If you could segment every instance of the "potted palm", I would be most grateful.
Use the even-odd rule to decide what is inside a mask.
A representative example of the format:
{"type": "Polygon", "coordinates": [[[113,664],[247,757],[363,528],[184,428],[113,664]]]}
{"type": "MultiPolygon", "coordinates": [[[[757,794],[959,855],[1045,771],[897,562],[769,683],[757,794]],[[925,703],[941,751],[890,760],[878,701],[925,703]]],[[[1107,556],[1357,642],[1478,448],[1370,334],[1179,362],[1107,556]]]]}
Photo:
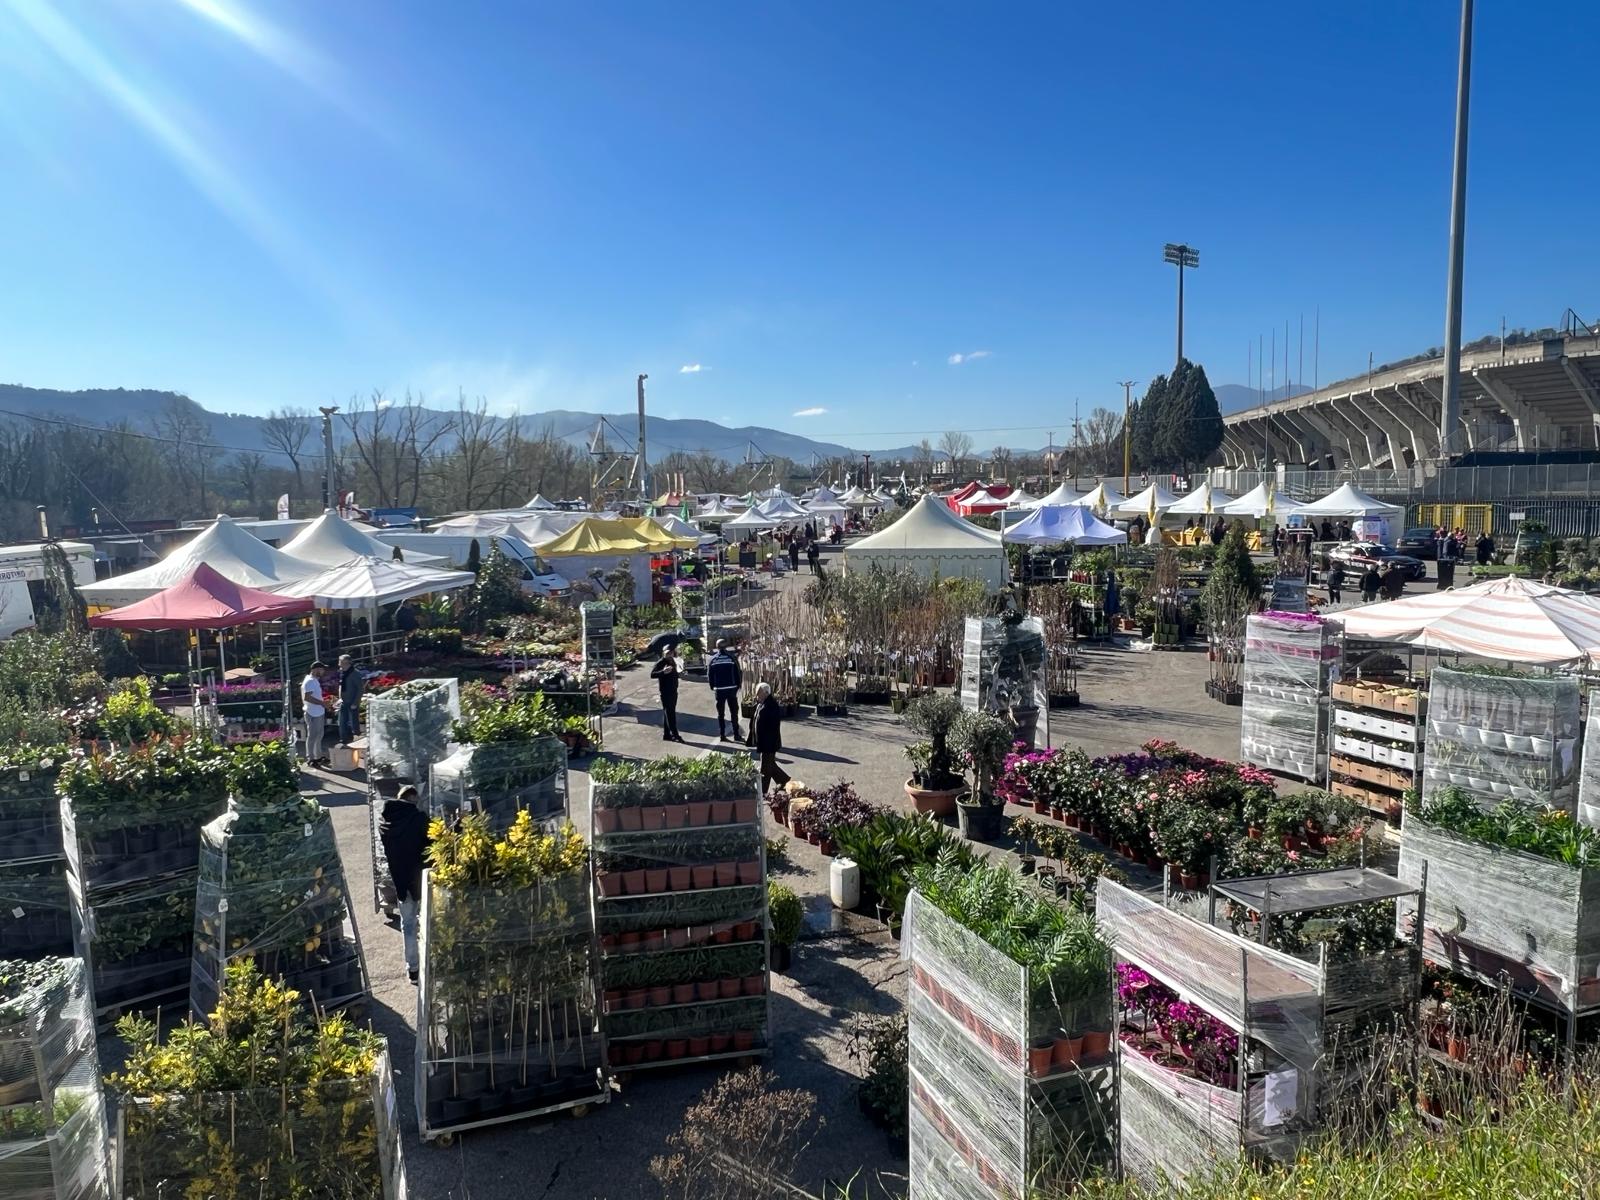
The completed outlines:
{"type": "Polygon", "coordinates": [[[999,837],[1002,825],[1003,800],[994,793],[994,784],[1002,772],[1005,758],[1012,745],[1014,730],[1010,721],[994,714],[962,711],[951,731],[951,748],[967,762],[973,781],[972,790],[957,801],[958,822],[963,835],[974,841],[989,841],[999,837]]]}
{"type": "Polygon", "coordinates": [[[965,790],[964,780],[956,769],[950,743],[951,730],[961,715],[960,703],[952,696],[932,693],[918,697],[906,706],[903,722],[922,739],[905,748],[912,765],[912,775],[903,785],[917,812],[942,817],[954,815],[957,797],[965,790]]]}

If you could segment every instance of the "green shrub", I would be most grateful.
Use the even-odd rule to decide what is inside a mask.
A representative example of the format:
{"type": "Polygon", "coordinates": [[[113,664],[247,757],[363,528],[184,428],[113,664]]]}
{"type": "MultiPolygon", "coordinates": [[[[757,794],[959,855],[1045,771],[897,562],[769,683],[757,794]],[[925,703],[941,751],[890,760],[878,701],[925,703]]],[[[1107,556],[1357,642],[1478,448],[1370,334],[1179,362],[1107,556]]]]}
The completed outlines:
{"type": "Polygon", "coordinates": [[[772,927],[772,940],[776,945],[791,946],[797,940],[803,921],[803,906],[797,894],[785,885],[774,881],[768,881],[769,915],[772,927]]]}
{"type": "Polygon", "coordinates": [[[444,627],[433,629],[418,629],[411,634],[408,643],[408,649],[415,651],[429,651],[445,654],[460,654],[463,648],[463,635],[461,629],[444,627]]]}

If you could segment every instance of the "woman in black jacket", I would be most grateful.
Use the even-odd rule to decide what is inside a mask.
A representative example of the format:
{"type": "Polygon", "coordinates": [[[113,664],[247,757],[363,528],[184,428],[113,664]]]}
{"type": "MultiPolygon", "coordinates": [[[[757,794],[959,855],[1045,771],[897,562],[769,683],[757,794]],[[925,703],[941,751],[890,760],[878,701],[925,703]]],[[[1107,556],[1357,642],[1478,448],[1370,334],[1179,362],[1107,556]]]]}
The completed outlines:
{"type": "Polygon", "coordinates": [[[776,761],[776,754],[782,749],[781,736],[781,709],[767,682],[763,682],[757,685],[756,696],[757,704],[752,734],[752,743],[759,757],[763,796],[768,792],[770,782],[775,782],[780,789],[790,781],[790,777],[776,761]]]}
{"type": "Polygon", "coordinates": [[[418,789],[409,785],[401,788],[396,796],[385,800],[380,817],[379,837],[398,900],[405,959],[410,980],[414,983],[418,981],[418,926],[423,868],[428,839],[429,818],[418,806],[418,789]]]}
{"type": "Polygon", "coordinates": [[[663,711],[663,740],[684,742],[678,731],[676,713],[681,666],[676,658],[674,647],[668,646],[663,649],[660,659],[652,669],[651,676],[658,681],[660,703],[663,711]]]}

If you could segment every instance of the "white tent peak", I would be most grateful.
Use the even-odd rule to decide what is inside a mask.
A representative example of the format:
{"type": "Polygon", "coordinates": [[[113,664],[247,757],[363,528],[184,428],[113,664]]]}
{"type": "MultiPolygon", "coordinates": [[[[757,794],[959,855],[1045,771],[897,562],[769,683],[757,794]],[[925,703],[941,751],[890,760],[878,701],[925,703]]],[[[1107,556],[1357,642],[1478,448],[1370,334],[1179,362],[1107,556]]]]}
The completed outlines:
{"type": "Polygon", "coordinates": [[[275,585],[269,589],[282,595],[309,598],[320,609],[372,609],[378,606],[417,596],[471,585],[476,580],[471,572],[436,568],[370,557],[360,557],[333,566],[305,578],[275,585]]]}
{"type": "Polygon", "coordinates": [[[1030,508],[1070,505],[1076,504],[1084,498],[1074,487],[1066,482],[1062,483],[1041,498],[1023,500],[1020,506],[1030,508]]]}
{"type": "MultiPolygon", "coordinates": [[[[393,559],[395,548],[371,536],[330,510],[325,510],[284,546],[282,552],[307,562],[332,567],[359,558],[393,559]]],[[[448,561],[442,556],[402,550],[404,560],[417,565],[436,565],[448,561]]]]}
{"type": "Polygon", "coordinates": [[[994,547],[999,543],[999,534],[976,525],[953,512],[941,497],[930,495],[924,497],[897,520],[885,529],[864,538],[849,547],[849,551],[884,549],[949,549],[994,547]]]}
{"type": "Polygon", "coordinates": [[[1295,506],[1289,515],[1343,517],[1383,516],[1401,512],[1403,507],[1379,500],[1355,487],[1353,483],[1346,482],[1325,496],[1305,504],[1295,506]]]}
{"type": "Polygon", "coordinates": [[[1222,512],[1230,516],[1245,516],[1258,518],[1273,514],[1280,500],[1271,481],[1263,480],[1245,494],[1223,506],[1222,512]]]}
{"type": "Polygon", "coordinates": [[[1168,514],[1181,515],[1190,515],[1211,514],[1233,502],[1234,498],[1213,485],[1208,481],[1204,481],[1188,493],[1167,507],[1168,514]]]}
{"type": "Polygon", "coordinates": [[[537,510],[553,510],[557,508],[555,504],[545,498],[540,494],[536,493],[523,507],[526,509],[537,510]]]}
{"type": "MultiPolygon", "coordinates": [[[[305,577],[321,569],[321,564],[306,561],[272,547],[236,524],[231,517],[222,514],[190,541],[174,549],[159,562],[133,572],[82,586],[80,590],[90,604],[120,606],[145,598],[185,579],[202,562],[232,582],[258,588],[305,577]]],[[[392,547],[385,547],[385,552],[392,555],[392,547]]]]}
{"type": "Polygon", "coordinates": [[[1148,515],[1152,509],[1159,511],[1171,509],[1179,498],[1159,482],[1153,482],[1142,491],[1115,506],[1119,514],[1128,515],[1148,515]]]}

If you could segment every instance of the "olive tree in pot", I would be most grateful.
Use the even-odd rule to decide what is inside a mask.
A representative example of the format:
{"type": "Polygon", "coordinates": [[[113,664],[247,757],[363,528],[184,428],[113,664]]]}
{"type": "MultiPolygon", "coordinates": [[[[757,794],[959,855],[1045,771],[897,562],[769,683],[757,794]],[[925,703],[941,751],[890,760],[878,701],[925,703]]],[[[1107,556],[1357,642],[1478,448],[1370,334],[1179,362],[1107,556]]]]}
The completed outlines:
{"type": "Polygon", "coordinates": [[[971,792],[957,802],[959,826],[963,835],[974,841],[989,841],[999,837],[1002,827],[1003,801],[993,793],[994,782],[1002,772],[1005,758],[1013,745],[1014,727],[1007,718],[987,713],[962,711],[951,731],[951,747],[967,762],[974,783],[971,792]]]}
{"type": "Polygon", "coordinates": [[[959,701],[952,695],[929,693],[910,702],[905,709],[904,722],[921,739],[906,748],[905,752],[912,763],[912,775],[905,785],[905,790],[918,813],[947,817],[955,813],[957,797],[965,790],[965,782],[956,767],[951,747],[951,732],[962,713],[959,701]]]}

